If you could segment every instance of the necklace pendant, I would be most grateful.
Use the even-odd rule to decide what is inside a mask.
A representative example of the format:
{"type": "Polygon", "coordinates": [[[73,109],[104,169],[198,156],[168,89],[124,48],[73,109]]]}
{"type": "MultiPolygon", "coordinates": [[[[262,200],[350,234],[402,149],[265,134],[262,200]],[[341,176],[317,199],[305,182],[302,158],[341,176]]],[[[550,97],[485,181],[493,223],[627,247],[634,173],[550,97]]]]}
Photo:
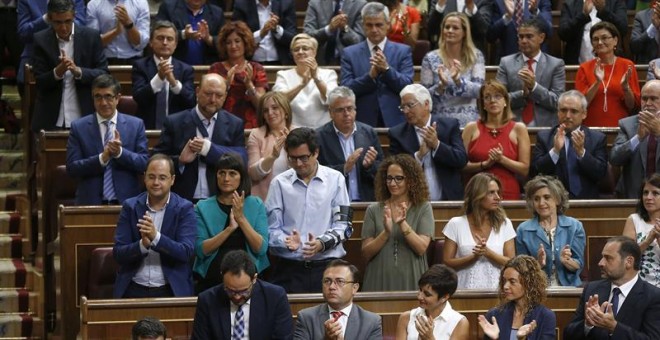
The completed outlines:
{"type": "Polygon", "coordinates": [[[494,128],[489,131],[493,138],[497,138],[498,134],[499,136],[500,131],[498,129],[494,128]]]}
{"type": "Polygon", "coordinates": [[[605,88],[603,92],[605,96],[606,94],[607,96],[607,88],[605,88]]]}

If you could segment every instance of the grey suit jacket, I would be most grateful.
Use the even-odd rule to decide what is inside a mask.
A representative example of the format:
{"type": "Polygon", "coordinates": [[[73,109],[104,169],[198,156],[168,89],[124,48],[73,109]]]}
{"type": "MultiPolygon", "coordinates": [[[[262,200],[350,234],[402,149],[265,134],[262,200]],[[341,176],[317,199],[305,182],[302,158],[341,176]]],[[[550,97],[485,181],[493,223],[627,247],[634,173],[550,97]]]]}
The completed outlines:
{"type": "MultiPolygon", "coordinates": [[[[557,110],[557,103],[559,95],[565,91],[565,79],[564,60],[553,57],[545,53],[541,53],[539,60],[536,66],[535,76],[537,85],[529,95],[534,102],[534,119],[528,126],[547,127],[551,127],[558,124],[557,110]]],[[[518,73],[522,68],[527,66],[522,53],[519,52],[502,58],[499,65],[496,79],[507,87],[511,101],[511,107],[516,121],[522,121],[522,113],[527,103],[527,98],[524,97],[523,90],[523,81],[519,78],[518,73]]]]}
{"type": "MultiPolygon", "coordinates": [[[[317,51],[317,62],[321,65],[327,65],[334,61],[325,59],[325,52],[328,39],[334,36],[328,35],[325,28],[331,21],[334,10],[334,0],[309,0],[304,22],[303,32],[312,36],[317,40],[319,45],[317,51]]],[[[348,32],[341,30],[339,33],[339,39],[336,45],[340,52],[345,47],[359,43],[365,39],[362,24],[361,9],[366,4],[366,0],[345,0],[341,9],[348,18],[348,32]]],[[[339,58],[333,62],[338,64],[339,58]]]]}
{"type": "MultiPolygon", "coordinates": [[[[382,339],[382,329],[380,316],[374,313],[364,310],[354,302],[349,316],[345,332],[344,339],[354,339],[367,340],[371,339],[378,340],[382,339]]],[[[303,309],[298,313],[295,332],[294,333],[294,339],[299,340],[323,340],[325,333],[324,322],[329,319],[329,307],[326,303],[316,306],[303,309]]]]}
{"type": "Polygon", "coordinates": [[[658,54],[658,45],[656,39],[648,36],[647,31],[648,27],[652,25],[651,20],[651,9],[647,9],[636,13],[634,20],[630,41],[630,49],[636,64],[645,64],[656,58],[660,57],[658,54]]]}
{"type": "MultiPolygon", "coordinates": [[[[638,126],[638,116],[634,115],[619,120],[619,130],[610,154],[610,163],[615,166],[621,166],[622,170],[616,189],[617,194],[622,198],[638,198],[646,174],[648,143],[648,137],[640,140],[638,146],[633,150],[631,147],[631,139],[637,134],[638,126]]],[[[660,143],[658,143],[656,150],[656,172],[660,171],[660,143]]]]}

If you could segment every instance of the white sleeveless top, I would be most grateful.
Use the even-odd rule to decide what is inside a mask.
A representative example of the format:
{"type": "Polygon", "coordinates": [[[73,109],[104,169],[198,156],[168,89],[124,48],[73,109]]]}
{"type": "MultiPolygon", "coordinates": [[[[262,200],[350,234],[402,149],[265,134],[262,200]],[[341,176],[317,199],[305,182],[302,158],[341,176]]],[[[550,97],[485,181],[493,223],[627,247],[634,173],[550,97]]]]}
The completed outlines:
{"type": "MultiPolygon", "coordinates": [[[[444,309],[439,316],[434,319],[434,327],[433,332],[435,339],[449,339],[458,323],[465,317],[454,310],[449,302],[447,302],[444,309]]],[[[410,317],[407,329],[407,340],[418,340],[419,335],[415,326],[415,320],[418,314],[425,315],[424,308],[418,307],[410,311],[410,317]]]]}
{"type": "MultiPolygon", "coordinates": [[[[640,267],[639,276],[650,284],[660,287],[660,247],[656,241],[653,241],[643,253],[642,251],[642,258],[640,267]]],[[[635,213],[631,215],[635,227],[636,239],[638,243],[642,242],[646,237],[651,229],[655,226],[647,223],[637,214],[635,213]]]]}

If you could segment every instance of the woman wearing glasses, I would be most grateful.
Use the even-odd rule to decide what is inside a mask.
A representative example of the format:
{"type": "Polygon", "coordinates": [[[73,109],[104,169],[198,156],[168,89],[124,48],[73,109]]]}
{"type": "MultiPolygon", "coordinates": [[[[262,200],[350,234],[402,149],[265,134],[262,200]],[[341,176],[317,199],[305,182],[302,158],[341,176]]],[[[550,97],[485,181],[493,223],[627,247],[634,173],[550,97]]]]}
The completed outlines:
{"type": "Polygon", "coordinates": [[[462,139],[468,155],[468,163],[463,169],[464,173],[472,174],[480,172],[488,172],[496,176],[502,184],[502,198],[506,200],[520,200],[520,187],[516,176],[527,177],[530,161],[530,141],[527,129],[524,123],[513,121],[510,101],[506,87],[502,84],[494,80],[489,80],[481,87],[479,100],[480,110],[480,117],[478,121],[469,123],[463,130],[462,139]]]}
{"type": "Polygon", "coordinates": [[[477,99],[479,95],[479,90],[485,80],[485,62],[483,54],[473,44],[469,20],[464,13],[452,12],[445,16],[440,27],[441,35],[438,43],[439,49],[429,52],[423,59],[421,69],[421,84],[428,88],[433,98],[433,113],[445,117],[450,117],[458,119],[462,128],[478,118],[477,99]]]}
{"type": "Polygon", "coordinates": [[[443,231],[445,238],[443,250],[443,262],[457,271],[459,289],[495,289],[497,285],[500,269],[507,261],[515,255],[515,248],[514,239],[516,234],[510,221],[501,205],[501,200],[500,196],[501,184],[497,177],[489,173],[479,173],[472,177],[466,187],[463,207],[464,215],[455,217],[449,220],[443,231]]]}
{"type": "Polygon", "coordinates": [[[271,179],[288,169],[286,150],[283,146],[287,135],[292,128],[292,113],[290,104],[285,95],[279,92],[267,92],[260,100],[258,108],[258,128],[252,130],[247,142],[248,161],[249,165],[248,172],[252,181],[252,194],[258,196],[265,201],[271,179]]]}
{"type": "Polygon", "coordinates": [[[385,159],[378,168],[375,183],[375,191],[377,202],[372,204],[367,208],[362,229],[362,255],[368,261],[365,272],[363,291],[417,290],[417,279],[428,269],[426,250],[434,234],[434,221],[426,179],[419,163],[408,154],[399,154],[385,159]]]}
{"type": "Polygon", "coordinates": [[[584,125],[591,127],[617,127],[619,119],[627,117],[640,103],[640,92],[638,76],[633,61],[615,55],[616,48],[622,38],[614,25],[605,21],[601,21],[591,27],[590,36],[596,58],[581,64],[578,70],[575,80],[575,88],[584,94],[589,104],[587,118],[583,121],[584,125]]]}
{"type": "Polygon", "coordinates": [[[197,237],[195,247],[196,256],[193,268],[196,283],[196,290],[197,294],[222,282],[220,266],[225,254],[232,250],[242,249],[247,251],[256,265],[258,273],[262,271],[269,266],[267,254],[269,236],[265,205],[259,197],[250,195],[251,189],[251,182],[241,158],[238,154],[229,153],[222,156],[217,163],[217,178],[218,194],[198,202],[195,208],[197,219],[197,237]]]}

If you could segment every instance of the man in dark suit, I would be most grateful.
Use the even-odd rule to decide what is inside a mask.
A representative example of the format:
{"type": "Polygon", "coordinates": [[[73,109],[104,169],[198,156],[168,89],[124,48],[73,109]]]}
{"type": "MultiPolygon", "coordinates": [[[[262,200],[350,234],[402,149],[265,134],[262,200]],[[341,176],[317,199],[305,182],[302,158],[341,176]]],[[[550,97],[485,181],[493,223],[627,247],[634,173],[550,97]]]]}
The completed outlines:
{"type": "Polygon", "coordinates": [[[110,75],[104,74],[96,78],[92,85],[92,91],[96,113],[88,115],[76,120],[72,124],[67,146],[66,168],[68,175],[78,180],[75,203],[79,205],[121,204],[127,199],[140,193],[140,188],[138,176],[144,172],[148,156],[147,141],[143,122],[138,118],[117,112],[116,107],[120,97],[120,83],[110,75]]]}
{"type": "Polygon", "coordinates": [[[163,0],[156,16],[155,20],[164,20],[172,22],[176,27],[181,39],[174,53],[174,57],[190,65],[209,65],[219,60],[216,46],[217,36],[220,29],[224,24],[224,15],[223,11],[220,7],[206,3],[206,0],[163,0]]]}
{"type": "Polygon", "coordinates": [[[363,24],[361,14],[361,10],[366,3],[366,0],[346,0],[342,1],[334,0],[310,0],[308,5],[305,17],[303,31],[313,37],[318,41],[319,45],[318,51],[324,51],[324,53],[317,53],[317,60],[319,65],[338,65],[340,61],[340,57],[344,48],[358,43],[364,40],[363,24]]]}
{"type": "Polygon", "coordinates": [[[469,18],[472,41],[480,51],[487,51],[486,38],[486,34],[491,22],[494,2],[487,0],[470,0],[461,2],[465,6],[458,8],[458,0],[437,0],[430,4],[427,31],[432,50],[437,48],[438,41],[442,28],[440,27],[446,13],[459,12],[463,13],[469,18]]]}
{"type": "Polygon", "coordinates": [[[413,72],[412,53],[409,46],[389,41],[385,38],[390,26],[389,11],[383,4],[376,2],[369,2],[362,9],[363,26],[367,41],[344,48],[341,60],[341,85],[349,87],[357,95],[357,120],[373,127],[392,127],[404,121],[403,114],[398,108],[399,99],[397,94],[405,85],[413,83],[413,72]]]}
{"type": "Polygon", "coordinates": [[[556,109],[558,96],[565,90],[565,69],[563,60],[554,57],[541,51],[541,46],[546,39],[545,24],[537,18],[522,22],[518,30],[518,38],[519,52],[505,57],[501,58],[498,69],[496,79],[507,87],[515,120],[524,122],[527,126],[544,127],[551,127],[557,125],[556,109]]]}
{"type": "Polygon", "coordinates": [[[293,36],[297,34],[296,17],[296,12],[294,0],[248,0],[246,1],[236,1],[233,8],[232,21],[244,21],[254,33],[255,42],[257,47],[251,59],[265,65],[293,65],[293,60],[290,53],[290,46],[293,36]]]}
{"type": "Polygon", "coordinates": [[[346,178],[350,201],[375,201],[374,186],[375,174],[383,157],[383,151],[375,131],[372,127],[360,122],[355,122],[355,94],[347,87],[339,86],[328,93],[327,100],[332,121],[325,124],[316,130],[317,140],[319,147],[319,163],[334,169],[344,174],[346,178]]]}
{"type": "Polygon", "coordinates": [[[419,84],[413,84],[405,87],[401,92],[401,108],[406,118],[406,122],[389,129],[390,151],[392,155],[406,153],[414,157],[422,166],[426,175],[432,201],[445,200],[461,200],[463,196],[463,186],[461,178],[461,169],[468,163],[467,155],[461,137],[461,132],[457,119],[431,116],[432,102],[430,94],[426,88],[419,84]]]}
{"type": "Polygon", "coordinates": [[[609,239],[602,251],[602,257],[599,263],[603,280],[591,282],[584,287],[580,301],[573,319],[564,330],[564,339],[660,339],[660,289],[648,283],[639,277],[638,273],[640,269],[641,251],[636,241],[624,236],[617,236],[609,239]]]}
{"type": "Polygon", "coordinates": [[[537,139],[533,152],[532,173],[539,174],[554,175],[558,177],[569,192],[571,199],[599,199],[598,181],[606,176],[608,165],[607,160],[606,137],[602,132],[590,129],[581,124],[587,114],[587,101],[583,94],[576,90],[570,90],[559,96],[558,114],[559,124],[550,130],[542,130],[538,132],[537,139]]]}
{"type": "Polygon", "coordinates": [[[98,31],[74,24],[75,13],[73,1],[69,0],[51,0],[47,7],[48,11],[47,16],[52,27],[34,34],[33,69],[36,80],[36,95],[34,113],[32,120],[32,131],[37,132],[43,129],[48,130],[70,128],[71,122],[76,119],[93,112],[91,84],[96,77],[107,72],[107,63],[98,31]]]}
{"type": "MultiPolygon", "coordinates": [[[[570,0],[563,2],[562,6],[558,33],[560,37],[566,44],[564,50],[564,60],[567,65],[578,65],[594,58],[590,35],[590,28],[598,21],[606,21],[612,23],[617,29],[621,37],[625,37],[628,29],[626,2],[619,0],[590,0],[586,1],[580,0],[570,0]]],[[[631,42],[631,49],[633,48],[634,34],[631,42]]],[[[650,59],[643,62],[647,63],[650,59]]]]}
{"type": "Polygon", "coordinates": [[[658,140],[660,134],[660,80],[648,80],[641,90],[641,98],[642,111],[636,115],[624,118],[619,120],[619,131],[610,152],[610,164],[622,167],[621,175],[616,188],[617,195],[622,198],[638,199],[645,178],[660,171],[660,144],[658,140]]]}
{"type": "Polygon", "coordinates": [[[189,200],[200,200],[216,194],[217,190],[217,182],[215,164],[224,153],[233,152],[242,155],[245,163],[247,164],[243,123],[241,119],[226,111],[221,109],[226,97],[227,87],[225,79],[217,74],[206,74],[202,78],[196,92],[197,104],[195,108],[177,113],[166,118],[158,145],[154,149],[154,153],[163,153],[171,156],[175,164],[177,179],[173,187],[174,192],[189,200]]]}
{"type": "Polygon", "coordinates": [[[380,315],[364,310],[352,301],[359,288],[359,272],[355,266],[344,260],[333,260],[328,265],[323,274],[323,295],[325,303],[299,311],[294,336],[295,340],[320,339],[360,339],[371,340],[382,339],[382,329],[380,315]]]}
{"type": "Polygon", "coordinates": [[[174,164],[167,155],[157,154],[149,159],[144,177],[146,191],[124,202],[115,231],[114,258],[120,266],[114,286],[113,298],[180,297],[193,296],[193,287],[191,266],[189,262],[194,253],[194,244],[197,233],[195,212],[192,203],[169,191],[175,181],[174,164]]]}
{"type": "Polygon", "coordinates": [[[630,49],[636,64],[646,64],[655,59],[660,57],[659,51],[660,43],[660,6],[658,6],[656,1],[651,1],[650,8],[637,12],[634,19],[633,28],[630,40],[630,49]]]}
{"type": "Polygon", "coordinates": [[[133,92],[133,99],[138,103],[138,112],[144,121],[146,129],[162,129],[164,119],[167,115],[192,108],[195,104],[194,79],[194,73],[191,66],[172,57],[177,45],[178,36],[175,25],[168,21],[157,21],[152,25],[150,37],[150,46],[154,54],[138,60],[133,64],[132,72],[133,92]]]}
{"type": "MultiPolygon", "coordinates": [[[[497,59],[518,52],[518,28],[523,21],[536,17],[544,21],[547,27],[545,31],[549,38],[552,34],[552,16],[551,12],[552,6],[550,0],[493,0],[494,4],[492,14],[490,27],[487,32],[487,41],[493,44],[497,44],[497,59]],[[519,8],[516,4],[521,4],[519,8]]],[[[542,50],[547,51],[547,44],[544,44],[542,50]]]]}
{"type": "Polygon", "coordinates": [[[292,339],[293,321],[290,307],[286,293],[283,288],[258,279],[255,264],[247,253],[243,250],[234,250],[225,255],[221,264],[223,283],[201,293],[198,298],[193,327],[192,339],[292,339]]]}

